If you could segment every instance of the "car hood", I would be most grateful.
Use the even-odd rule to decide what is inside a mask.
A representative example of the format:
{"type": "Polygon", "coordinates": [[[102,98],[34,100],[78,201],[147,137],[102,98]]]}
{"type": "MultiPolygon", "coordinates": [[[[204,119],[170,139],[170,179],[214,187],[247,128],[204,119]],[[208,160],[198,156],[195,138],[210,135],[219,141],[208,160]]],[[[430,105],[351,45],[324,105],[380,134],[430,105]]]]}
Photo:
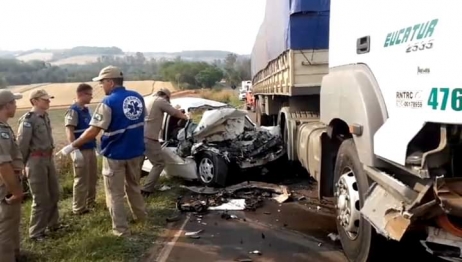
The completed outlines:
{"type": "MultiPolygon", "coordinates": [[[[202,98],[194,97],[182,97],[178,98],[171,98],[170,102],[172,106],[179,106],[179,108],[184,110],[188,112],[194,109],[207,108],[211,108],[211,109],[215,108],[230,107],[228,104],[212,100],[202,98]]],[[[143,98],[147,104],[151,99],[154,99],[154,96],[147,96],[143,98]]]]}

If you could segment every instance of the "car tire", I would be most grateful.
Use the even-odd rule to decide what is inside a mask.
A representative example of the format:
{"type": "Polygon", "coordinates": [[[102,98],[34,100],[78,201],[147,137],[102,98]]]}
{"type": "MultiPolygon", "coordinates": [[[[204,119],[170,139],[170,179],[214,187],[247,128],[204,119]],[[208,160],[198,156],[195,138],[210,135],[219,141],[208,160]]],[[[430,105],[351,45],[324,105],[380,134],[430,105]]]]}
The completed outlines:
{"type": "Polygon", "coordinates": [[[213,152],[209,151],[205,151],[196,156],[197,169],[197,173],[198,179],[200,183],[206,186],[225,186],[228,178],[228,164],[226,160],[221,156],[213,152]]]}
{"type": "Polygon", "coordinates": [[[384,238],[381,238],[370,224],[359,212],[364,203],[366,193],[369,187],[368,177],[362,167],[353,139],[351,138],[343,141],[339,148],[336,160],[334,172],[334,185],[336,213],[337,217],[336,222],[339,236],[345,254],[349,260],[358,262],[375,261],[376,258],[380,258],[378,253],[380,244],[385,244],[384,238]],[[342,213],[343,207],[349,206],[351,211],[348,213],[342,213]],[[342,214],[346,214],[350,222],[346,224],[346,220],[340,218],[342,214]],[[344,202],[346,194],[348,197],[348,201],[344,202]],[[353,221],[358,222],[352,224],[353,218],[359,218],[353,221]]]}

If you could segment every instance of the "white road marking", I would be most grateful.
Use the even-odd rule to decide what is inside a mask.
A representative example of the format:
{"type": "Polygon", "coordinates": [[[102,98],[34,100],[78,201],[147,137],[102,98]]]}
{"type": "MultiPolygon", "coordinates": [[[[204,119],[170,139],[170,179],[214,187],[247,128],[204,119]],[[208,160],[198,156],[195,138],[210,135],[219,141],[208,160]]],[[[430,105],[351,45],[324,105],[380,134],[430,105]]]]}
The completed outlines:
{"type": "Polygon", "coordinates": [[[183,232],[186,225],[190,218],[190,214],[189,213],[186,217],[186,218],[183,223],[179,229],[176,233],[172,240],[173,241],[168,242],[161,251],[157,259],[155,260],[158,262],[163,262],[167,261],[172,250],[182,233],[183,232]]]}

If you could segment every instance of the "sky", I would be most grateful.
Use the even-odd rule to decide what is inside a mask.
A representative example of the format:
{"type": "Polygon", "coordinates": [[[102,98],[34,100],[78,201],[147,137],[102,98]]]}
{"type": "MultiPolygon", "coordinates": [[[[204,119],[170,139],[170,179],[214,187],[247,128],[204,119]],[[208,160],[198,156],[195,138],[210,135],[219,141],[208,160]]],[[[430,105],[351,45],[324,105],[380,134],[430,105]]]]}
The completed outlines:
{"type": "Polygon", "coordinates": [[[185,50],[221,50],[244,54],[250,54],[259,28],[264,18],[265,0],[127,0],[123,1],[105,0],[1,0],[0,4],[0,50],[26,50],[35,48],[50,49],[71,48],[75,46],[116,46],[127,52],[175,52],[185,50]]]}

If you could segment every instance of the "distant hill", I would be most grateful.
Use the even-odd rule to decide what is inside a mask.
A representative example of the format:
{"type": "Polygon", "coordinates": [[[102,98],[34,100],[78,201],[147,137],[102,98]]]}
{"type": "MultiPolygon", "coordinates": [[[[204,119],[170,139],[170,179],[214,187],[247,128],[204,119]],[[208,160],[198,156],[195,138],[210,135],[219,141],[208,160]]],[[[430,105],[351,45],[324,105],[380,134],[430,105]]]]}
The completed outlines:
{"type": "MultiPolygon", "coordinates": [[[[35,49],[23,51],[14,51],[0,50],[0,58],[15,58],[24,61],[39,60],[48,62],[54,65],[77,64],[86,64],[96,62],[99,57],[104,56],[117,56],[122,57],[136,54],[133,52],[125,52],[121,49],[117,47],[102,47],[79,46],[69,49],[35,49]]],[[[222,60],[231,52],[218,50],[191,50],[193,51],[171,52],[142,52],[147,59],[161,59],[172,60],[181,57],[181,59],[191,61],[197,61],[212,62],[216,60],[222,60]]],[[[239,55],[239,58],[249,58],[249,55],[239,55]]]]}

